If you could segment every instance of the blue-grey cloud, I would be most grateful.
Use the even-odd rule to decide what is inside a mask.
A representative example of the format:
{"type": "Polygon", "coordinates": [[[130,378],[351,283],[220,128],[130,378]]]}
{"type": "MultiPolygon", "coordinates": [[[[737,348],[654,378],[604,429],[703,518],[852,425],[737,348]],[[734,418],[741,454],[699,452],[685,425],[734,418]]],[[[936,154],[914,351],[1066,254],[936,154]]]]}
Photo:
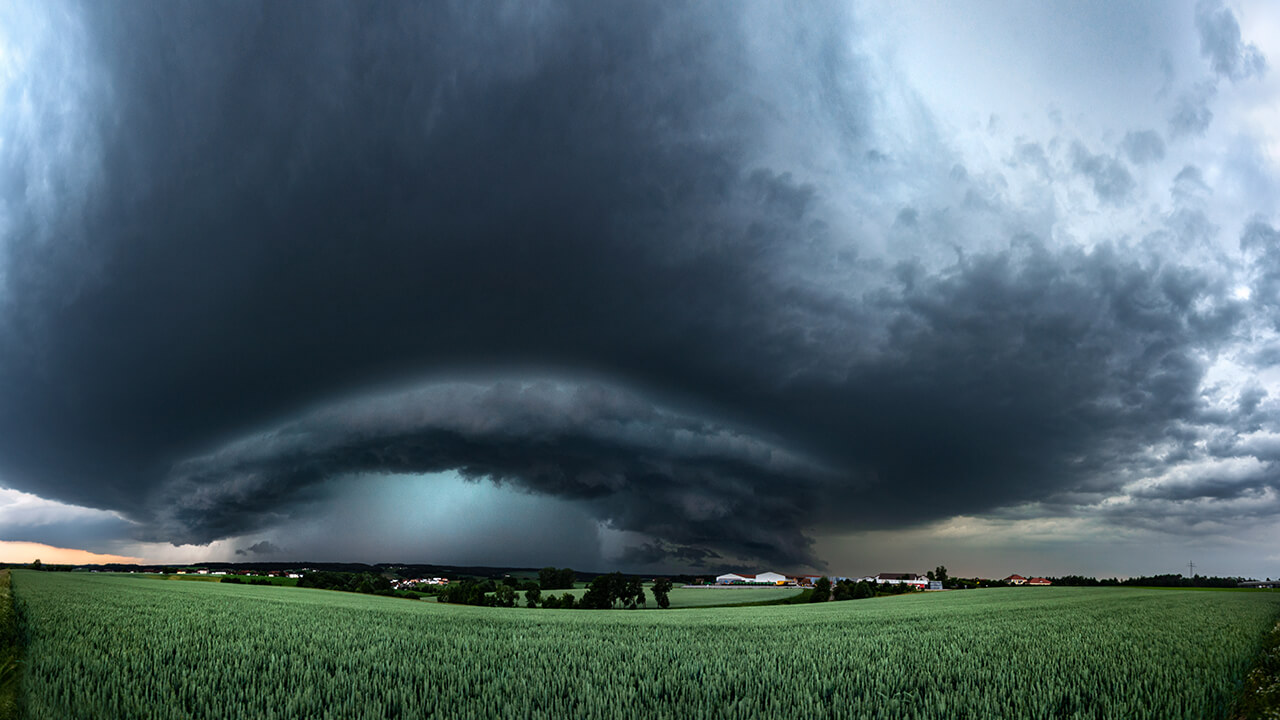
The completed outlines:
{"type": "Polygon", "coordinates": [[[1209,83],[1200,83],[1180,95],[1169,118],[1170,137],[1177,138],[1192,135],[1203,135],[1211,123],[1214,116],[1209,104],[1216,93],[1216,87],[1209,83]]]}
{"type": "Polygon", "coordinates": [[[1136,165],[1144,165],[1163,160],[1165,156],[1165,144],[1159,133],[1153,130],[1133,131],[1127,133],[1122,143],[1122,148],[1130,162],[1136,165]]]}
{"type": "Polygon", "coordinates": [[[1099,154],[1092,154],[1081,143],[1075,142],[1071,149],[1073,169],[1087,178],[1099,200],[1107,204],[1118,205],[1127,202],[1135,189],[1136,184],[1130,172],[1117,158],[1099,154]]]}
{"type": "Polygon", "coordinates": [[[1266,59],[1257,46],[1243,41],[1239,24],[1233,12],[1222,4],[1221,0],[1200,0],[1196,7],[1195,19],[1200,41],[1201,52],[1210,62],[1212,69],[1217,75],[1236,81],[1262,75],[1267,69],[1266,59]]]}

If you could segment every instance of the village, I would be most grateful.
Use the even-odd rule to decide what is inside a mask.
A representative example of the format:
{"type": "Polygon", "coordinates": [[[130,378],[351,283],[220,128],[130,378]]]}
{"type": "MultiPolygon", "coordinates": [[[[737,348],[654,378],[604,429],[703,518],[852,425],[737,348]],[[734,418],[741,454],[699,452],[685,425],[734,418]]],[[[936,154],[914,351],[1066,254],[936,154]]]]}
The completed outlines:
{"type": "MultiPolygon", "coordinates": [[[[880,573],[876,575],[859,577],[806,575],[790,576],[770,571],[763,572],[752,575],[733,573],[728,573],[716,576],[715,587],[762,586],[792,586],[801,588],[812,587],[821,577],[826,577],[831,583],[848,582],[856,583],[863,582],[873,585],[903,585],[922,590],[944,590],[946,581],[945,568],[940,568],[941,573],[930,572],[925,575],[913,573],[880,573]]],[[[1015,573],[997,582],[1005,585],[1016,586],[1051,586],[1053,582],[1043,577],[1026,578],[1015,573]]]]}

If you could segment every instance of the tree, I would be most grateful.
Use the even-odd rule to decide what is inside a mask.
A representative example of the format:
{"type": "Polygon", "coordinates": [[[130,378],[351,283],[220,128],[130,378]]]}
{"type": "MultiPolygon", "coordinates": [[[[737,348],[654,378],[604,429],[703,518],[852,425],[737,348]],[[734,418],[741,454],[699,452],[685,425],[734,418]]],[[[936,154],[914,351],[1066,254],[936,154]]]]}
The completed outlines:
{"type": "Polygon", "coordinates": [[[819,578],[814,584],[814,588],[810,598],[810,602],[825,602],[830,599],[831,589],[831,584],[830,579],[824,576],[819,578]]]}
{"type": "Polygon", "coordinates": [[[669,596],[668,595],[672,588],[672,581],[667,578],[656,578],[653,584],[652,592],[659,608],[665,609],[670,606],[669,596]]]}
{"type": "Polygon", "coordinates": [[[835,584],[832,593],[832,601],[844,601],[852,599],[852,583],[847,580],[841,580],[835,584]]]}
{"type": "Polygon", "coordinates": [[[946,567],[940,565],[935,570],[929,579],[937,581],[945,585],[948,580],[948,573],[946,567]]]}
{"type": "Polygon", "coordinates": [[[541,598],[541,590],[535,586],[525,591],[526,606],[529,608],[533,608],[537,607],[541,598]]]}
{"type": "Polygon", "coordinates": [[[852,595],[852,599],[862,599],[874,597],[875,592],[868,583],[864,581],[859,581],[854,587],[852,595]]]}
{"type": "Polygon", "coordinates": [[[504,583],[498,585],[494,594],[495,604],[501,607],[514,607],[515,603],[515,589],[511,586],[504,583]]]}
{"type": "Polygon", "coordinates": [[[640,578],[633,577],[626,580],[623,584],[621,598],[624,604],[630,609],[636,609],[638,603],[644,602],[644,591],[640,578]]]}
{"type": "Polygon", "coordinates": [[[35,559],[31,564],[31,569],[36,570],[42,570],[42,564],[40,559],[35,559]]]}
{"type": "Polygon", "coordinates": [[[576,573],[570,568],[565,568],[559,569],[549,566],[539,570],[538,584],[542,590],[563,589],[572,589],[576,578],[576,573]]]}
{"type": "Polygon", "coordinates": [[[612,575],[599,575],[591,581],[586,592],[578,602],[579,607],[594,609],[607,609],[612,607],[617,596],[614,591],[612,575]]]}

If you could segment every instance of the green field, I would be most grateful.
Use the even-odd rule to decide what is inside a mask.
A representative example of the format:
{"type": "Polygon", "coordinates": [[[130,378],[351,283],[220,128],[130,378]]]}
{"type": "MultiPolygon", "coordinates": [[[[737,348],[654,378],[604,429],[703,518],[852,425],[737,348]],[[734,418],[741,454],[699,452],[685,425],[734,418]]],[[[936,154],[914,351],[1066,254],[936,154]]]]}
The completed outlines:
{"type": "Polygon", "coordinates": [[[1205,593],[1162,590],[1045,588],[951,592],[813,605],[647,611],[540,610],[469,607],[305,589],[190,582],[154,582],[128,577],[19,571],[13,577],[28,636],[23,685],[28,718],[523,718],[1160,718],[1223,717],[1280,609],[1280,593],[1205,593]]]}
{"type": "Polygon", "coordinates": [[[253,581],[266,581],[273,585],[286,586],[295,586],[298,581],[292,578],[264,576],[227,576],[186,574],[182,575],[174,574],[165,574],[145,573],[137,574],[115,573],[106,573],[113,575],[130,576],[145,579],[172,581],[212,582],[222,582],[224,578],[231,577],[238,579],[243,583],[249,583],[253,581]]]}

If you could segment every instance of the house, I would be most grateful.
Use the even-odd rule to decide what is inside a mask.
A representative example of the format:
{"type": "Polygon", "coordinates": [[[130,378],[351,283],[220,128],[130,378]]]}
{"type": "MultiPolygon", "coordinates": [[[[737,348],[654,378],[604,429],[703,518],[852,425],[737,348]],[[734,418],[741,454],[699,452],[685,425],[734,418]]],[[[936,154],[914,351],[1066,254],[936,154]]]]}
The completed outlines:
{"type": "Polygon", "coordinates": [[[1027,583],[1027,579],[1019,575],[1015,574],[1004,579],[1004,583],[1005,582],[1011,585],[1019,586],[1027,583]]]}
{"type": "Polygon", "coordinates": [[[1026,584],[1030,586],[1047,586],[1052,585],[1052,582],[1047,579],[1039,577],[1037,577],[1026,581],[1026,584]]]}
{"type": "Polygon", "coordinates": [[[914,573],[880,573],[873,577],[862,578],[862,580],[870,583],[895,585],[902,584],[909,584],[923,589],[927,587],[929,581],[924,577],[914,573]]]}
{"type": "Polygon", "coordinates": [[[733,573],[727,573],[716,577],[716,583],[721,585],[738,584],[746,583],[754,581],[754,576],[746,576],[733,573]]]}

